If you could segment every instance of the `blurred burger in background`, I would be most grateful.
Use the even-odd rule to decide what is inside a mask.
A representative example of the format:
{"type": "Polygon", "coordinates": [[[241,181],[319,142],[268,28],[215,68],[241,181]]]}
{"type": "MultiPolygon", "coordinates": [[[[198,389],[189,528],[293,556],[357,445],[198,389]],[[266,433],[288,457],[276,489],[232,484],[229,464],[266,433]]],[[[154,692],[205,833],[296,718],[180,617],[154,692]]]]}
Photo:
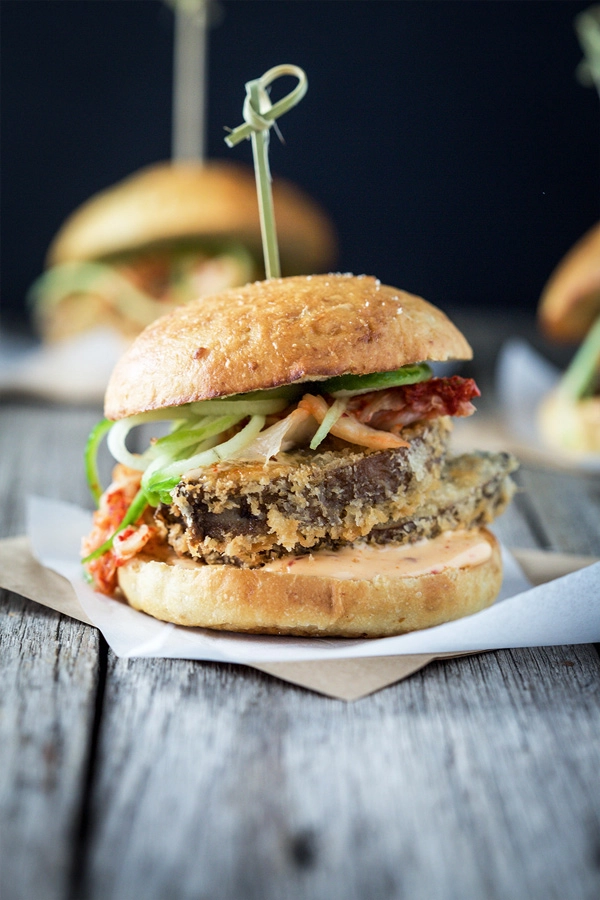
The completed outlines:
{"type": "Polygon", "coordinates": [[[539,410],[539,425],[541,436],[547,445],[558,450],[578,454],[600,454],[600,222],[594,226],[572,247],[553,272],[543,291],[538,308],[538,319],[542,330],[549,339],[579,345],[567,369],[562,376],[557,386],[543,401],[539,410]]]}
{"type": "MultiPolygon", "coordinates": [[[[129,341],[158,316],[183,303],[264,277],[260,225],[254,171],[248,166],[226,162],[183,162],[156,163],[135,173],[115,185],[91,197],[68,217],[49,247],[44,274],[31,286],[30,297],[34,320],[42,339],[52,343],[105,326],[129,341]]],[[[276,177],[272,185],[283,275],[325,271],[335,263],[336,241],[333,228],[323,210],[297,186],[276,177]]]]}

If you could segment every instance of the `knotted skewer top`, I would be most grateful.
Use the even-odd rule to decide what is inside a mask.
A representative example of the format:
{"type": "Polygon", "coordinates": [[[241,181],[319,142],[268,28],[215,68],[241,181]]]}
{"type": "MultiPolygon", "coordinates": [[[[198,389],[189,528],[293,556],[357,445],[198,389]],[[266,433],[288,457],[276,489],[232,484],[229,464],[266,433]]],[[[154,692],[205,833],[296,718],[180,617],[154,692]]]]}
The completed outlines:
{"type": "Polygon", "coordinates": [[[251,137],[258,197],[266,278],[271,278],[280,276],[280,267],[271,186],[271,176],[268,157],[269,131],[278,118],[298,103],[305,95],[308,87],[307,76],[301,68],[287,63],[270,69],[259,78],[245,83],[246,95],[243,108],[244,124],[231,131],[225,139],[227,146],[232,147],[244,139],[251,137]],[[277,79],[285,75],[293,75],[299,80],[294,90],[272,105],[267,88],[277,79]]]}

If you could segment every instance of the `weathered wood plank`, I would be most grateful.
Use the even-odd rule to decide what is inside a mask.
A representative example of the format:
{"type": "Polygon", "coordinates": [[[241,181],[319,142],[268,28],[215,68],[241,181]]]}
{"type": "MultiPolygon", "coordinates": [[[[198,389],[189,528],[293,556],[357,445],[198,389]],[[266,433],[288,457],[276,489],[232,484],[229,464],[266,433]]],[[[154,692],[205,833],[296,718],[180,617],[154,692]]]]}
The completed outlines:
{"type": "Polygon", "coordinates": [[[404,682],[350,706],[283,685],[251,671],[170,661],[111,660],[92,810],[91,848],[85,895],[94,898],[164,897],[257,898],[473,897],[593,898],[600,887],[597,859],[600,798],[597,788],[600,742],[598,657],[590,648],[561,648],[545,651],[512,651],[435,664],[404,682]]]}
{"type": "Polygon", "coordinates": [[[539,541],[536,536],[527,517],[524,513],[523,505],[527,506],[527,500],[519,493],[500,518],[494,522],[493,530],[502,542],[509,548],[517,547],[533,549],[539,547],[539,541]]]}
{"type": "MultiPolygon", "coordinates": [[[[0,868],[12,898],[83,896],[91,898],[224,897],[396,898],[400,896],[594,898],[599,894],[600,809],[597,776],[599,759],[598,656],[591,647],[506,651],[436,664],[402,683],[351,706],[290,687],[247,668],[179,661],[110,659],[90,798],[84,790],[96,684],[98,649],[91,640],[96,632],[9,596],[4,598],[0,658],[3,685],[15,682],[0,698],[0,738],[3,744],[0,789],[5,834],[0,868]],[[70,880],[77,854],[81,853],[83,884],[70,880]],[[89,827],[86,844],[78,844],[81,813],[89,827]]],[[[14,406],[0,411],[0,481],[9,497],[1,523],[5,535],[23,531],[22,494],[27,490],[86,503],[80,463],[81,446],[97,412],[14,406]]],[[[597,489],[567,480],[556,487],[556,474],[527,469],[519,476],[526,491],[497,527],[505,542],[597,554],[597,541],[588,537],[597,512],[597,489]],[[560,525],[552,523],[557,502],[561,502],[560,525]]]]}
{"type": "MultiPolygon", "coordinates": [[[[88,768],[98,682],[99,634],[93,629],[3,590],[0,594],[0,780],[0,896],[16,900],[30,900],[34,897],[62,900],[69,894],[79,838],[78,831],[88,768]]],[[[83,503],[87,501],[81,460],[83,443],[97,412],[29,404],[0,406],[0,487],[3,497],[0,526],[2,537],[24,532],[24,501],[26,493],[38,493],[83,503]]]]}
{"type": "Polygon", "coordinates": [[[0,897],[28,900],[33,897],[64,898],[67,894],[78,841],[79,818],[86,779],[97,688],[99,635],[95,630],[2,590],[0,601],[0,678],[2,685],[0,700],[0,807],[2,811],[0,827],[0,897]]]}
{"type": "Polygon", "coordinates": [[[52,406],[32,402],[27,404],[15,403],[0,404],[0,483],[3,499],[1,514],[2,536],[21,534],[25,528],[25,496],[35,493],[89,506],[91,501],[85,482],[83,454],[88,432],[102,414],[98,409],[52,406]]]}
{"type": "Polygon", "coordinates": [[[595,555],[600,554],[600,477],[589,476],[526,466],[519,474],[532,526],[545,538],[546,547],[576,553],[595,555]]]}

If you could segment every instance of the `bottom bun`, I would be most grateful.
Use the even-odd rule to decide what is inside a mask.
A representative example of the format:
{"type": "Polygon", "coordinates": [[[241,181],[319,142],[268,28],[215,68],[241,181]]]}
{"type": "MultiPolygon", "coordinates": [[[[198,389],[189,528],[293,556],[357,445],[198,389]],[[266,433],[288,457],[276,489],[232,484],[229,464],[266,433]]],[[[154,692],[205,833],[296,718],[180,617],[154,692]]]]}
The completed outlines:
{"type": "MultiPolygon", "coordinates": [[[[300,574],[264,569],[247,569],[226,565],[209,565],[173,557],[164,562],[141,554],[119,568],[119,585],[131,606],[162,620],[176,624],[237,632],[304,636],[383,637],[430,627],[471,614],[491,605],[500,590],[502,573],[500,549],[495,537],[484,528],[473,533],[480,562],[461,564],[460,559],[438,570],[415,575],[390,574],[390,554],[407,548],[385,546],[369,550],[375,574],[364,577],[300,574]],[[383,565],[377,568],[378,554],[383,565]]],[[[361,550],[355,546],[353,553],[355,561],[361,550]]]]}
{"type": "Polygon", "coordinates": [[[594,396],[575,401],[562,396],[557,390],[545,397],[538,410],[538,423],[541,435],[545,443],[551,447],[579,455],[600,453],[600,397],[594,396]]]}

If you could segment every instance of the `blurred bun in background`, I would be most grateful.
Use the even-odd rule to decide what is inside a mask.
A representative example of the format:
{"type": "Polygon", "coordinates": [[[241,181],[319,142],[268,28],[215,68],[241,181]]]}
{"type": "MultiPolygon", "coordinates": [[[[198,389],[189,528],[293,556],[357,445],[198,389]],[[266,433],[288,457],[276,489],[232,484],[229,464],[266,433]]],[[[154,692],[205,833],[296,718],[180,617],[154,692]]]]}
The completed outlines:
{"type": "Polygon", "coordinates": [[[584,338],[600,313],[600,222],[591,228],[568,252],[554,270],[543,290],[538,311],[538,319],[543,332],[552,340],[571,342],[579,342],[584,338]]]}
{"type": "MultiPolygon", "coordinates": [[[[600,118],[594,91],[582,88],[575,76],[582,54],[572,21],[590,2],[514,3],[376,3],[365,0],[315,0],[311,3],[219,0],[220,19],[209,31],[206,88],[206,158],[252,162],[249,143],[228,151],[223,126],[235,127],[242,121],[243,83],[282,61],[302,66],[310,81],[307,98],[281,125],[285,146],[272,137],[271,172],[299,185],[324,206],[336,226],[340,249],[334,268],[357,273],[376,271],[384,284],[400,284],[450,310],[534,316],[542,286],[561,255],[598,219],[600,118]]],[[[29,327],[25,293],[42,270],[49,242],[69,213],[92,195],[145,166],[171,157],[175,15],[165,2],[60,3],[2,2],[2,318],[4,326],[29,327]]]]}
{"type": "Polygon", "coordinates": [[[552,340],[579,343],[579,347],[557,387],[542,403],[539,413],[539,424],[542,437],[549,446],[579,454],[600,454],[600,222],[587,232],[570,250],[555,269],[543,291],[538,310],[538,319],[542,330],[552,340]]]}
{"type": "MultiPolygon", "coordinates": [[[[129,340],[158,316],[179,305],[264,276],[261,237],[255,177],[251,167],[228,161],[200,162],[160,162],[144,168],[87,200],[68,217],[49,246],[45,273],[33,284],[30,295],[35,322],[43,339],[57,341],[100,326],[108,326],[129,340]]],[[[332,226],[324,211],[302,190],[286,180],[274,178],[273,192],[282,271],[284,275],[320,272],[334,265],[336,258],[336,240],[332,226]]]]}

